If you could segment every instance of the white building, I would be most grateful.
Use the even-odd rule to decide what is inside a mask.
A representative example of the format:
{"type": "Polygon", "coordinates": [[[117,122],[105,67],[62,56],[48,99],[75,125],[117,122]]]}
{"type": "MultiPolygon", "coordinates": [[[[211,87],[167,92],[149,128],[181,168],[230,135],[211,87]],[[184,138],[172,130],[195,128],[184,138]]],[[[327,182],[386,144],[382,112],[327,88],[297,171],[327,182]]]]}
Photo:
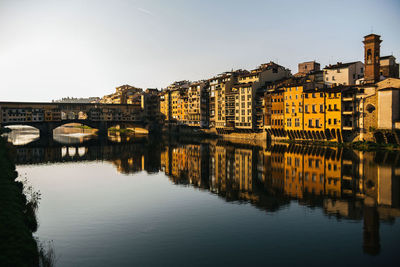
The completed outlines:
{"type": "Polygon", "coordinates": [[[364,75],[364,64],[360,61],[355,61],[357,62],[343,63],[339,62],[334,65],[328,65],[323,69],[323,73],[324,83],[330,85],[336,84],[337,85],[356,85],[356,80],[361,79],[364,75]]]}

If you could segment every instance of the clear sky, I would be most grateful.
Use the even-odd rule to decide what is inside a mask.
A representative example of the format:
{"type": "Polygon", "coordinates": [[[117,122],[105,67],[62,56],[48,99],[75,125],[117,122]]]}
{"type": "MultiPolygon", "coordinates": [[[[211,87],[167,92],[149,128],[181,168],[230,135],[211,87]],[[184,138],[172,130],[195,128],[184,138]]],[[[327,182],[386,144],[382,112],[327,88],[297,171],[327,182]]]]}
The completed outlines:
{"type": "Polygon", "coordinates": [[[330,63],[363,60],[362,40],[364,35],[371,33],[371,29],[382,37],[381,55],[392,54],[400,60],[400,0],[326,1],[322,0],[310,1],[259,1],[243,0],[239,1],[175,0],[146,1],[106,0],[87,1],[83,0],[46,1],[0,0],[0,101],[47,101],[68,96],[80,97],[101,96],[114,92],[116,86],[127,84],[142,87],[162,88],[176,80],[192,80],[205,79],[224,71],[240,68],[252,69],[264,62],[274,61],[297,72],[297,64],[303,61],[316,60],[322,67],[330,63]]]}

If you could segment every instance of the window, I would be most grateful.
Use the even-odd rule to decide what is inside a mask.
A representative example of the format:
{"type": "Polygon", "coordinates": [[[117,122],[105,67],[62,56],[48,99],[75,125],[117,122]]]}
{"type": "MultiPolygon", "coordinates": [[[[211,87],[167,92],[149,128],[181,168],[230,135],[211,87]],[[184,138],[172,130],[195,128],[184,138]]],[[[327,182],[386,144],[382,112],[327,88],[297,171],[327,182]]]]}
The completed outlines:
{"type": "Polygon", "coordinates": [[[337,119],[334,119],[334,125],[338,124],[337,123],[337,119]]]}
{"type": "Polygon", "coordinates": [[[334,109],[336,112],[337,108],[337,105],[335,103],[334,105],[334,109]]]}
{"type": "Polygon", "coordinates": [[[329,117],[328,122],[329,126],[331,123],[331,119],[329,117]]]}
{"type": "Polygon", "coordinates": [[[312,106],[312,112],[315,113],[316,111],[316,106],[314,103],[312,106]]]}
{"type": "Polygon", "coordinates": [[[313,127],[312,124],[312,119],[309,119],[309,127],[313,127]]]}
{"type": "Polygon", "coordinates": [[[295,121],[295,127],[299,127],[300,125],[300,123],[299,118],[296,118],[295,121]]]}
{"type": "Polygon", "coordinates": [[[332,77],[332,81],[335,81],[335,77],[333,75],[332,77]]]}
{"type": "Polygon", "coordinates": [[[308,105],[305,105],[305,112],[308,113],[308,105]]]}
{"type": "Polygon", "coordinates": [[[291,122],[291,118],[288,118],[287,121],[287,126],[290,127],[292,126],[291,122]]]}
{"type": "Polygon", "coordinates": [[[312,93],[312,97],[315,98],[316,96],[316,94],[314,93],[312,93]]]}
{"type": "Polygon", "coordinates": [[[323,97],[324,96],[323,93],[320,93],[320,97],[323,97]]]}
{"type": "Polygon", "coordinates": [[[324,105],[320,104],[320,112],[323,113],[324,111],[324,105]]]}
{"type": "Polygon", "coordinates": [[[319,125],[319,119],[316,119],[315,121],[315,125],[318,129],[319,125]]]}
{"type": "Polygon", "coordinates": [[[302,107],[300,105],[299,109],[299,113],[302,113],[302,107]]]}

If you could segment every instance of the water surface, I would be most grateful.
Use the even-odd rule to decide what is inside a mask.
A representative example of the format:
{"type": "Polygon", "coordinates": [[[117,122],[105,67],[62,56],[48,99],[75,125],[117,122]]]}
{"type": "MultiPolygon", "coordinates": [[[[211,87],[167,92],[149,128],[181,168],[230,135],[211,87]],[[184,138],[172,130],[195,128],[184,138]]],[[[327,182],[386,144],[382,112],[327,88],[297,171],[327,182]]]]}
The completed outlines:
{"type": "Polygon", "coordinates": [[[233,266],[266,265],[326,265],[353,265],[357,266],[398,265],[397,253],[400,242],[400,154],[395,152],[365,153],[338,149],[276,144],[264,147],[236,144],[213,140],[178,140],[170,138],[113,137],[108,140],[98,140],[94,138],[63,138],[56,135],[54,139],[35,139],[31,142],[17,146],[17,168],[21,179],[25,179],[43,195],[38,210],[39,229],[35,235],[41,240],[51,240],[58,258],[57,266],[197,266],[210,265],[233,266]]]}

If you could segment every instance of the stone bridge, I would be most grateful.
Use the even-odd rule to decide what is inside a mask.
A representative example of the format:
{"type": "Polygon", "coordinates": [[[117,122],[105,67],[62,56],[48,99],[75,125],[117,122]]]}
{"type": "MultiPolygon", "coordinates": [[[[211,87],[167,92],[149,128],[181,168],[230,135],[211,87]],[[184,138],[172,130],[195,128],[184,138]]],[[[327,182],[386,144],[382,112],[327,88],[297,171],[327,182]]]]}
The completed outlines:
{"type": "Polygon", "coordinates": [[[0,102],[0,126],[23,125],[31,126],[37,128],[42,136],[52,135],[54,129],[65,124],[72,123],[79,123],[99,130],[99,135],[107,134],[107,130],[111,127],[118,125],[122,128],[130,127],[135,128],[144,128],[152,132],[157,121],[148,121],[144,119],[144,115],[141,106],[128,104],[110,104],[88,103],[60,103],[16,102],[0,102]]]}

